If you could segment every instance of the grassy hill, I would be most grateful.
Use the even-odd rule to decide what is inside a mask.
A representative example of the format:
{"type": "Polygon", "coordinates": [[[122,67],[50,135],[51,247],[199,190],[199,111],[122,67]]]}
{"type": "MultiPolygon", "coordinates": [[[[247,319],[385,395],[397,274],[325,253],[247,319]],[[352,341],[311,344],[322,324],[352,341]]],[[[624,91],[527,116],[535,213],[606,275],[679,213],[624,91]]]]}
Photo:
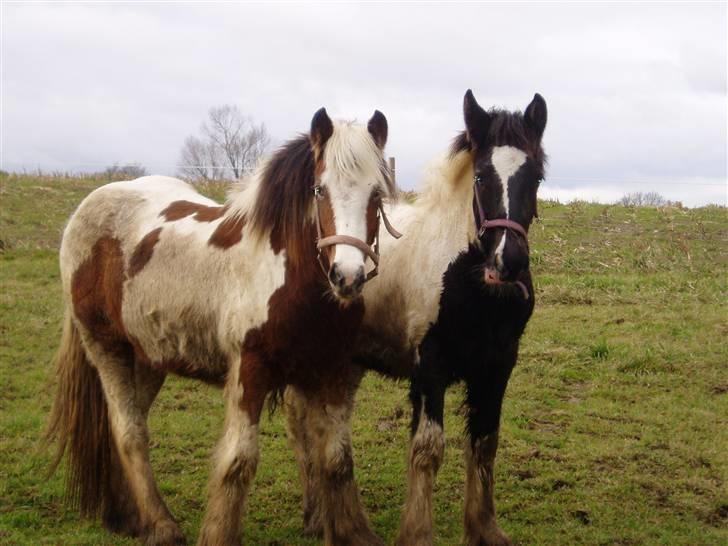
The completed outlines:
{"type": "MultiPolygon", "coordinates": [[[[532,267],[536,283],[537,307],[524,338],[520,359],[507,393],[496,474],[500,523],[518,544],[724,544],[728,542],[728,360],[726,298],[728,291],[728,216],[722,207],[649,209],[579,203],[564,205],[544,201],[540,206],[541,220],[531,228],[532,267]]],[[[84,196],[104,181],[97,179],[1,175],[0,190],[0,544],[135,544],[107,533],[96,523],[83,521],[62,502],[63,475],[45,476],[49,456],[37,445],[51,401],[49,363],[59,337],[62,310],[56,251],[65,220],[84,196]]],[[[151,412],[152,460],[163,495],[193,544],[203,514],[210,455],[222,426],[222,393],[196,382],[170,377],[151,412]]],[[[359,393],[353,426],[357,478],[375,530],[389,542],[394,539],[405,489],[409,410],[405,386],[369,375],[359,393]]],[[[249,503],[244,534],[247,545],[318,544],[301,538],[301,498],[293,455],[286,442],[281,415],[265,416],[261,439],[261,461],[249,503]]],[[[443,545],[458,544],[462,531],[463,463],[457,388],[447,398],[445,462],[438,477],[435,501],[436,543],[443,545]]]]}

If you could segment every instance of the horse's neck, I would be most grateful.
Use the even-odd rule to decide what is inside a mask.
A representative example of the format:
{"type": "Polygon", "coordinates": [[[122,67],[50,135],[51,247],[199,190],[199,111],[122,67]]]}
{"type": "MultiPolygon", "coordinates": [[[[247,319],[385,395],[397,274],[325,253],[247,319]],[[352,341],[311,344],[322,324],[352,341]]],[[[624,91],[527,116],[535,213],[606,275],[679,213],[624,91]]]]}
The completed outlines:
{"type": "MultiPolygon", "coordinates": [[[[461,152],[454,157],[443,159],[430,168],[424,188],[412,207],[407,237],[421,252],[442,258],[442,271],[433,271],[432,275],[441,275],[447,263],[461,251],[467,248],[469,242],[475,239],[475,227],[472,208],[473,192],[472,179],[473,175],[472,162],[469,152],[461,152]]],[[[417,265],[413,263],[413,267],[422,267],[417,265]]]]}
{"type": "Polygon", "coordinates": [[[467,248],[476,235],[472,209],[472,161],[468,152],[463,152],[452,158],[443,159],[431,168],[423,191],[412,205],[403,205],[392,209],[392,221],[397,221],[406,237],[396,242],[388,241],[382,248],[381,277],[376,288],[371,289],[365,294],[367,309],[367,323],[376,331],[395,328],[404,331],[409,343],[418,343],[430,323],[436,319],[443,274],[454,258],[467,248]],[[395,311],[391,307],[391,301],[398,301],[403,308],[395,311]]]}
{"type": "Polygon", "coordinates": [[[231,218],[242,216],[248,216],[254,205],[258,192],[260,180],[256,173],[234,184],[228,193],[225,203],[226,212],[224,217],[231,218]]]}

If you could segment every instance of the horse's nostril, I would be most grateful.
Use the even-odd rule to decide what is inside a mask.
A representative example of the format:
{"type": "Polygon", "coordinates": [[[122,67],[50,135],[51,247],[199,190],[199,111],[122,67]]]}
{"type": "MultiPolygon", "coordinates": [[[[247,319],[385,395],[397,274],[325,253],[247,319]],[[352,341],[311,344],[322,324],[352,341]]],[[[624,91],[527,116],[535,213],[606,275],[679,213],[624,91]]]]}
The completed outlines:
{"type": "Polygon", "coordinates": [[[335,264],[330,268],[328,276],[331,283],[335,286],[340,286],[343,280],[343,276],[340,272],[336,264],[335,264]]]}
{"type": "Polygon", "coordinates": [[[360,291],[365,282],[366,278],[362,267],[357,273],[353,283],[353,287],[356,291],[360,291]]]}

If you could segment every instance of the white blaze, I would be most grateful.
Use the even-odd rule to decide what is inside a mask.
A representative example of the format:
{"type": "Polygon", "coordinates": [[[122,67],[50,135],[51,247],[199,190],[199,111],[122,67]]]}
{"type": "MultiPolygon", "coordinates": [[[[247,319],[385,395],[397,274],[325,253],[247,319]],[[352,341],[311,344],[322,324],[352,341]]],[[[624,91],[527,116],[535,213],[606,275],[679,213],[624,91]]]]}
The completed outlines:
{"type": "MultiPolygon", "coordinates": [[[[327,142],[324,151],[324,159],[325,169],[321,176],[321,182],[329,196],[334,215],[336,234],[350,236],[366,242],[367,229],[366,214],[372,191],[376,188],[387,190],[381,169],[382,153],[373,140],[366,127],[348,122],[338,122],[334,122],[334,132],[327,142]]],[[[357,248],[349,245],[340,244],[335,247],[335,263],[344,277],[352,278],[364,266],[366,258],[363,252],[357,248]]]]}
{"type": "MultiPolygon", "coordinates": [[[[362,241],[366,241],[367,230],[366,213],[373,187],[373,184],[340,183],[329,185],[330,199],[334,215],[335,230],[337,234],[352,236],[362,241]]],[[[338,265],[342,274],[346,276],[353,276],[358,272],[360,267],[364,266],[365,256],[361,250],[353,246],[341,244],[336,246],[335,261],[338,265]]]]}
{"type": "MultiPolygon", "coordinates": [[[[493,149],[491,157],[491,162],[502,186],[502,204],[506,214],[506,218],[509,218],[509,198],[508,185],[510,179],[526,161],[527,155],[521,150],[511,146],[498,146],[493,149]]],[[[502,255],[506,240],[507,230],[504,230],[503,235],[495,251],[496,262],[498,266],[502,261],[502,255]]]]}

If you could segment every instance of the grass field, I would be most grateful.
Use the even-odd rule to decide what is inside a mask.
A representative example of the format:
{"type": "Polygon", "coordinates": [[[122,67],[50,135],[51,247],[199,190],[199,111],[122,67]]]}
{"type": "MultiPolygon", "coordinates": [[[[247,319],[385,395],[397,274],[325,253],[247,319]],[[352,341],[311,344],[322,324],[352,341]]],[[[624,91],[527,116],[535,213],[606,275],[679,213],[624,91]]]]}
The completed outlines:
{"type": "MultiPolygon", "coordinates": [[[[682,209],[639,209],[579,203],[564,205],[540,203],[541,221],[532,227],[532,267],[536,281],[537,307],[523,340],[520,360],[507,393],[496,474],[500,524],[518,544],[664,544],[715,545],[728,543],[728,328],[726,305],[728,290],[728,216],[725,208],[682,209]]],[[[0,544],[135,544],[107,533],[95,522],[83,521],[63,504],[63,472],[47,478],[48,456],[38,444],[51,401],[49,362],[59,337],[62,309],[56,252],[63,224],[74,207],[101,180],[2,175],[0,185],[0,544]]],[[[222,393],[203,384],[171,377],[151,411],[152,461],[164,497],[193,544],[203,514],[210,455],[222,426],[222,393]]],[[[359,393],[353,426],[357,478],[374,528],[386,541],[394,540],[405,489],[405,455],[409,414],[405,387],[370,374],[359,393]]],[[[301,538],[301,498],[294,459],[286,441],[281,415],[275,414],[262,422],[261,460],[243,529],[247,545],[318,544],[301,538]]],[[[436,544],[449,545],[460,543],[464,478],[458,388],[448,395],[446,417],[447,451],[435,491],[436,544]]]]}

